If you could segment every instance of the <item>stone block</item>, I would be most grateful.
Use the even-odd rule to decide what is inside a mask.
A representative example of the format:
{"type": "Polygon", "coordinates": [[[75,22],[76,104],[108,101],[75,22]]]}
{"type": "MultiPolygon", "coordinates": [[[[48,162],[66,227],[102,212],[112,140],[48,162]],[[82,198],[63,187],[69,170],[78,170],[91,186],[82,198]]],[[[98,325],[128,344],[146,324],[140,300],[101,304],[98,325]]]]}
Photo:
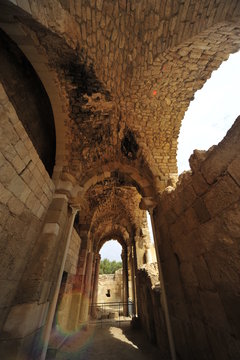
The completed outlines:
{"type": "Polygon", "coordinates": [[[208,191],[209,186],[206,181],[203,177],[201,173],[199,172],[198,172],[192,175],[192,183],[194,190],[198,196],[200,196],[208,191]]]}
{"type": "Polygon", "coordinates": [[[230,175],[240,187],[240,156],[239,156],[228,166],[227,170],[230,175]]]}
{"type": "Polygon", "coordinates": [[[224,292],[224,291],[236,294],[240,291],[239,277],[240,275],[239,266],[238,266],[240,259],[239,253],[236,251],[237,247],[233,246],[229,249],[227,246],[219,245],[214,248],[212,252],[204,254],[204,257],[208,267],[212,280],[214,283],[216,288],[220,291],[224,292]]]}
{"type": "Polygon", "coordinates": [[[29,195],[31,192],[30,188],[27,185],[21,178],[19,175],[15,175],[10,181],[7,186],[8,190],[12,192],[16,197],[24,203],[27,199],[29,195]]]}
{"type": "Polygon", "coordinates": [[[226,210],[221,214],[221,218],[223,226],[223,231],[232,241],[236,241],[238,242],[240,231],[240,220],[239,222],[240,216],[240,206],[239,202],[236,202],[235,204],[226,210]]]}
{"type": "Polygon", "coordinates": [[[56,236],[58,235],[59,231],[59,224],[55,223],[45,223],[43,230],[43,234],[52,234],[56,236]]]}
{"type": "Polygon", "coordinates": [[[187,209],[185,213],[185,220],[186,228],[187,228],[189,232],[191,232],[199,226],[199,221],[193,208],[191,207],[187,209]]]}
{"type": "Polygon", "coordinates": [[[3,205],[7,204],[7,203],[12,196],[12,194],[6,189],[4,187],[1,183],[0,186],[0,203],[5,204],[3,205]]]}
{"type": "Polygon", "coordinates": [[[27,0],[16,0],[17,3],[19,7],[20,7],[25,11],[31,14],[31,10],[30,8],[29,1],[27,0]]]}
{"type": "Polygon", "coordinates": [[[200,289],[199,293],[200,299],[202,305],[203,315],[206,323],[218,329],[224,329],[224,331],[230,331],[230,327],[226,316],[224,308],[218,293],[217,292],[207,291],[208,290],[201,291],[200,289]]]}
{"type": "Polygon", "coordinates": [[[41,205],[40,206],[36,214],[35,212],[35,214],[39,219],[43,219],[42,218],[44,214],[46,209],[41,205]]]}
{"type": "Polygon", "coordinates": [[[13,214],[18,215],[22,214],[22,213],[24,209],[24,205],[19,199],[12,195],[7,204],[10,212],[13,214]]]}
{"type": "Polygon", "coordinates": [[[48,303],[41,304],[35,303],[22,304],[13,306],[10,311],[4,326],[3,331],[14,338],[22,338],[30,334],[42,326],[44,320],[48,309],[48,303]]]}
{"type": "Polygon", "coordinates": [[[219,179],[219,180],[204,197],[204,201],[208,210],[211,215],[211,216],[215,216],[225,209],[226,208],[233,203],[235,203],[240,196],[240,189],[238,185],[233,180],[229,175],[224,176],[224,177],[219,179]]]}
{"type": "Polygon", "coordinates": [[[16,172],[12,165],[5,161],[3,165],[0,168],[0,181],[2,184],[3,185],[8,185],[12,179],[16,176],[16,172]]]}
{"type": "Polygon", "coordinates": [[[209,290],[213,291],[216,290],[210,274],[206,263],[203,256],[199,256],[194,259],[193,264],[194,271],[198,280],[200,290],[209,290]]]}
{"type": "Polygon", "coordinates": [[[240,151],[240,144],[239,140],[240,136],[240,115],[236,120],[232,127],[228,132],[224,139],[208,154],[207,158],[202,165],[201,170],[202,174],[209,184],[214,183],[219,176],[224,173],[231,162],[239,155],[240,151]]]}
{"type": "Polygon", "coordinates": [[[185,224],[185,220],[184,216],[180,216],[175,223],[171,225],[170,229],[170,233],[172,241],[175,242],[179,241],[181,238],[183,233],[184,235],[185,233],[186,228],[185,224]]]}
{"type": "Polygon", "coordinates": [[[211,218],[211,217],[207,208],[205,204],[203,199],[201,198],[197,198],[193,204],[193,208],[200,223],[203,223],[210,220],[211,218]]]}
{"type": "Polygon", "coordinates": [[[21,159],[17,153],[15,147],[10,144],[9,144],[4,147],[4,155],[7,160],[12,164],[18,173],[22,171],[25,166],[24,162],[21,159]]]}

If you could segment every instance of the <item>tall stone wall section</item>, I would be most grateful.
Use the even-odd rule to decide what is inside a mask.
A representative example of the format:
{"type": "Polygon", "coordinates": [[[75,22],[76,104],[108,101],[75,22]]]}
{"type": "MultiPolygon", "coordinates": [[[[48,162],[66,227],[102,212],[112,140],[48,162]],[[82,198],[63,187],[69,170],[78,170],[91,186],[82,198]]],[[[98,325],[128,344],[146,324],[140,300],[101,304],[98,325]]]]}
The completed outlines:
{"type": "Polygon", "coordinates": [[[239,305],[240,295],[240,257],[239,252],[240,224],[240,119],[239,116],[221,143],[207,151],[195,151],[190,160],[192,172],[183,173],[175,189],[169,188],[163,193],[158,207],[154,210],[154,216],[159,249],[163,270],[171,320],[177,353],[180,359],[209,359],[224,360],[240,358],[240,309],[239,305]]]}
{"type": "Polygon", "coordinates": [[[117,302],[122,302],[123,300],[123,280],[122,269],[120,269],[115,272],[115,274],[107,274],[99,275],[98,288],[98,295],[97,299],[98,303],[117,302]],[[110,296],[108,297],[107,298],[106,294],[109,288],[110,292],[110,296]]]}
{"type": "Polygon", "coordinates": [[[17,304],[17,300],[15,296],[19,282],[23,274],[28,257],[41,230],[44,216],[52,198],[54,186],[51,180],[19,119],[1,84],[0,87],[0,247],[1,251],[0,274],[1,291],[0,296],[0,309],[1,307],[0,331],[11,307],[17,304]]]}
{"type": "Polygon", "coordinates": [[[138,268],[137,277],[138,285],[137,289],[138,297],[138,314],[141,324],[141,326],[147,334],[150,341],[161,349],[162,356],[168,358],[169,355],[168,350],[168,341],[164,317],[163,309],[161,305],[161,287],[159,281],[158,268],[157,263],[143,265],[139,270],[138,268]]]}

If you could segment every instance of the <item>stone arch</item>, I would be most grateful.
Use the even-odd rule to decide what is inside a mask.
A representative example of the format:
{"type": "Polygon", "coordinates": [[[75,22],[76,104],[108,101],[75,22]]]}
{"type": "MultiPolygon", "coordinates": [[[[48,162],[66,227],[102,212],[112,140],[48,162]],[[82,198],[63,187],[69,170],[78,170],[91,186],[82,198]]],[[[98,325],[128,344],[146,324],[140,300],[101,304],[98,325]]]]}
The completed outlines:
{"type": "Polygon", "coordinates": [[[51,105],[47,94],[40,80],[28,60],[17,46],[4,32],[0,30],[0,60],[1,64],[0,73],[0,78],[5,90],[13,105],[18,117],[32,142],[49,175],[52,176],[53,170],[55,163],[55,157],[56,141],[54,121],[51,105]],[[25,101],[29,102],[26,105],[25,101]]]}
{"type": "Polygon", "coordinates": [[[147,174],[145,177],[138,169],[132,166],[124,164],[120,162],[115,161],[93,169],[84,174],[84,178],[80,182],[80,186],[82,186],[84,194],[92,186],[97,184],[99,182],[112,178],[116,178],[120,180],[124,184],[131,185],[137,188],[138,192],[143,196],[154,196],[155,192],[155,186],[154,181],[155,181],[154,177],[147,174]]]}
{"type": "Polygon", "coordinates": [[[112,222],[107,219],[106,220],[97,224],[94,224],[94,230],[92,233],[90,230],[90,237],[92,240],[93,244],[93,248],[98,249],[107,241],[112,238],[114,238],[119,241],[120,241],[121,245],[125,244],[126,246],[129,241],[130,241],[131,235],[131,229],[132,227],[130,223],[126,224],[117,223],[113,224],[112,222]]]}
{"type": "MultiPolygon", "coordinates": [[[[56,150],[54,174],[55,178],[59,176],[62,170],[63,165],[66,160],[66,148],[65,144],[66,140],[66,130],[65,121],[68,117],[67,107],[68,109],[68,101],[65,92],[62,87],[56,70],[50,67],[48,55],[43,50],[40,46],[37,40],[35,40],[35,34],[30,32],[30,30],[25,27],[18,19],[23,19],[35,23],[30,14],[28,15],[19,7],[13,7],[9,2],[3,5],[3,12],[0,21],[0,26],[9,37],[19,48],[25,56],[35,71],[41,82],[47,94],[51,104],[54,120],[56,136],[56,150]],[[11,7],[11,12],[8,14],[8,6],[11,7]],[[9,22],[11,22],[11,26],[9,26],[9,22]]],[[[28,9],[30,10],[29,6],[27,6],[27,11],[31,13],[28,9]]]]}
{"type": "Polygon", "coordinates": [[[108,241],[115,240],[121,245],[122,249],[126,249],[126,243],[124,237],[120,234],[119,234],[113,230],[105,234],[103,238],[99,241],[96,247],[96,252],[99,253],[101,249],[108,241]]]}
{"type": "MultiPolygon", "coordinates": [[[[169,124],[169,128],[171,135],[168,140],[169,141],[170,155],[168,161],[172,164],[170,173],[176,172],[177,166],[176,162],[177,142],[182,120],[190,102],[194,99],[195,92],[202,88],[206,81],[210,78],[213,71],[218,69],[222,62],[227,60],[230,54],[234,53],[240,49],[240,26],[239,22],[230,22],[226,20],[215,24],[211,27],[186,38],[174,47],[168,49],[163,53],[156,57],[153,63],[154,68],[158,68],[159,75],[158,90],[159,95],[155,99],[158,104],[158,111],[165,114],[165,119],[169,124]]],[[[160,146],[159,151],[163,151],[160,146]]],[[[160,121],[163,116],[160,115],[160,121]]]]}

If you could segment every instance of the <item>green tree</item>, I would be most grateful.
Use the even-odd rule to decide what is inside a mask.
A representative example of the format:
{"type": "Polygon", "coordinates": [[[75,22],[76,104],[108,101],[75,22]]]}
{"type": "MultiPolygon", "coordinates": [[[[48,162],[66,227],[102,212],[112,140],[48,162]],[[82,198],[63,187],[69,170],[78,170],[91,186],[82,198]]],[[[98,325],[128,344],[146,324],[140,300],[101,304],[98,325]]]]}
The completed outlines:
{"type": "Polygon", "coordinates": [[[100,263],[100,274],[114,274],[116,270],[120,269],[122,266],[122,261],[118,262],[114,260],[115,261],[111,261],[107,259],[103,259],[100,263]]]}

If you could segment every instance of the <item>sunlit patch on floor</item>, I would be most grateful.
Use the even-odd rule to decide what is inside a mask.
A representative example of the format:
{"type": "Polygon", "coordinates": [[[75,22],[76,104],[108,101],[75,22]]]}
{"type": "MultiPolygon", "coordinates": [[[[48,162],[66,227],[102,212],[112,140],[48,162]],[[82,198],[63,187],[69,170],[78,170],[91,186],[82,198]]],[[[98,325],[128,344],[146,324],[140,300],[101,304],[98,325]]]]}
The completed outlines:
{"type": "Polygon", "coordinates": [[[122,329],[115,327],[110,327],[109,330],[110,334],[115,338],[130,345],[136,349],[138,349],[138,348],[135,344],[128,340],[126,336],[123,333],[122,329]]]}

